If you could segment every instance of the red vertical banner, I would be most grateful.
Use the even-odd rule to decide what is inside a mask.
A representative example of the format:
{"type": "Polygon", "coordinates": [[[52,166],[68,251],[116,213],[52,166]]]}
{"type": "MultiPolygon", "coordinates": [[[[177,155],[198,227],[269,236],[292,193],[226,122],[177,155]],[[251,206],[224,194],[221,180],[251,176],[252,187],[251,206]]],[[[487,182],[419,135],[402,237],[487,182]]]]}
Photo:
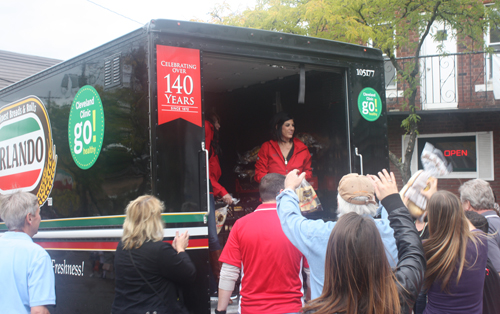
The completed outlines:
{"type": "Polygon", "coordinates": [[[201,127],[202,123],[201,111],[202,107],[201,88],[200,55],[200,50],[157,45],[157,76],[158,124],[160,125],[174,120],[180,118],[201,127]]]}

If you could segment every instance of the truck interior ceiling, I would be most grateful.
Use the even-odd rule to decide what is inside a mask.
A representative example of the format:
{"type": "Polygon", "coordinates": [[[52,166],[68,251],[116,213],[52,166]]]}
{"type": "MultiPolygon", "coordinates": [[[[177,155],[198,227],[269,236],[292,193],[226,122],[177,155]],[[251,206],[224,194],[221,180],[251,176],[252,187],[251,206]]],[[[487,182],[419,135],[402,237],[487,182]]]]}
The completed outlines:
{"type": "Polygon", "coordinates": [[[349,172],[347,106],[345,69],[340,68],[303,65],[305,72],[305,95],[304,102],[299,102],[301,79],[301,64],[297,63],[203,53],[202,68],[205,111],[205,118],[214,111],[220,118],[220,137],[222,178],[218,181],[230,192],[234,193],[241,198],[241,211],[250,212],[259,204],[258,185],[253,179],[257,154],[261,144],[271,139],[271,120],[275,113],[285,111],[294,116],[295,128],[295,135],[307,145],[312,156],[313,182],[324,212],[311,213],[310,216],[331,219],[335,218],[337,187],[338,182],[343,175],[349,172]]]}

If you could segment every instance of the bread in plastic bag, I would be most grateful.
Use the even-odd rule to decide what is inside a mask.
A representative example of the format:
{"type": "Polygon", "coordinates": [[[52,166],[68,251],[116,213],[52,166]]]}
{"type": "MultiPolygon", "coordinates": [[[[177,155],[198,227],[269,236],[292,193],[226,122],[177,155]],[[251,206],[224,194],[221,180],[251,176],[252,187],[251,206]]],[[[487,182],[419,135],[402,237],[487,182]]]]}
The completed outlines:
{"type": "Polygon", "coordinates": [[[215,220],[216,224],[217,234],[219,234],[225,222],[227,216],[228,208],[229,204],[225,206],[220,208],[216,210],[215,211],[215,220]]]}
{"type": "Polygon", "coordinates": [[[300,185],[296,190],[296,193],[299,199],[299,206],[302,213],[308,213],[317,211],[321,211],[322,209],[321,203],[314,189],[309,182],[303,179],[300,185]]]}
{"type": "Polygon", "coordinates": [[[411,215],[415,218],[422,216],[427,204],[427,200],[425,196],[420,193],[422,189],[428,189],[428,181],[430,178],[429,174],[422,170],[420,170],[411,177],[406,185],[401,189],[400,194],[403,199],[406,197],[408,198],[407,207],[409,210],[411,215]]]}
{"type": "Polygon", "coordinates": [[[452,165],[448,163],[442,152],[431,144],[427,142],[422,150],[421,161],[424,169],[417,172],[412,176],[400,192],[402,198],[408,198],[407,206],[413,217],[417,218],[422,216],[427,206],[427,198],[420,191],[429,189],[429,182],[437,177],[445,175],[449,173],[453,170],[452,165]]]}
{"type": "Polygon", "coordinates": [[[429,176],[438,177],[443,176],[450,173],[453,169],[452,165],[448,163],[442,152],[431,144],[427,142],[426,143],[422,151],[421,158],[422,165],[425,172],[427,172],[429,176]]]}

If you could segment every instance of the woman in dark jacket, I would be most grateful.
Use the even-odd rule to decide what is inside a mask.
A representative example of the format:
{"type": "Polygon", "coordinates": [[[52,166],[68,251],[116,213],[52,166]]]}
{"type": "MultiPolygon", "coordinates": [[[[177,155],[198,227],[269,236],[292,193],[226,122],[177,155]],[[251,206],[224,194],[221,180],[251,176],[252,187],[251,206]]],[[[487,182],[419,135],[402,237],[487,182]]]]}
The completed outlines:
{"type": "Polygon", "coordinates": [[[488,248],[486,238],[483,233],[470,224],[465,215],[460,201],[457,196],[448,191],[439,191],[430,197],[427,206],[429,225],[429,238],[423,243],[427,265],[424,287],[427,291],[428,301],[424,314],[437,314],[441,313],[456,314],[483,314],[483,291],[488,248]]]}
{"type": "Polygon", "coordinates": [[[195,268],[185,250],[188,245],[189,237],[187,231],[181,235],[177,233],[171,245],[163,241],[163,222],[160,214],[164,209],[163,203],[153,196],[144,195],[129,203],[126,209],[126,216],[123,227],[123,235],[115,253],[115,296],[112,308],[112,314],[134,314],[155,313],[159,314],[170,313],[187,313],[177,289],[177,284],[186,283],[194,281],[196,272],[195,268]]]}
{"type": "Polygon", "coordinates": [[[393,272],[389,265],[381,238],[372,219],[353,213],[346,214],[341,217],[333,230],[329,240],[326,256],[324,289],[321,296],[307,304],[303,309],[305,313],[327,314],[338,313],[352,314],[356,313],[369,314],[379,313],[390,314],[405,314],[409,313],[417,297],[423,282],[423,276],[425,269],[425,260],[422,245],[410,214],[399,196],[393,172],[389,175],[384,169],[378,176],[370,176],[374,184],[376,193],[389,214],[390,225],[394,230],[394,234],[398,250],[398,260],[397,269],[393,272]]]}

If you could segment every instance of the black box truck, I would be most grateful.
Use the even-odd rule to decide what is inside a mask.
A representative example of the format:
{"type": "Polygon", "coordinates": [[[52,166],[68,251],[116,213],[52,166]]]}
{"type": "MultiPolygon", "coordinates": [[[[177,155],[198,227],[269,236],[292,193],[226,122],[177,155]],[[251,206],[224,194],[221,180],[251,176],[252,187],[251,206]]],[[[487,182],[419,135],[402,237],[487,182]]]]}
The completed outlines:
{"type": "MultiPolygon", "coordinates": [[[[8,194],[15,190],[28,191],[38,196],[43,221],[34,240],[48,251],[52,259],[56,282],[57,303],[54,313],[110,313],[114,292],[114,252],[121,236],[125,206],[132,200],[143,194],[152,194],[161,199],[166,205],[164,241],[172,241],[176,231],[188,230],[191,236],[188,251],[197,268],[196,282],[182,288],[186,305],[192,313],[210,313],[207,216],[209,187],[204,123],[207,112],[217,112],[222,126],[220,130],[222,185],[243,202],[234,211],[233,220],[251,210],[245,207],[258,200],[252,175],[253,163],[244,157],[257,153],[253,149],[269,139],[269,122],[275,113],[285,111],[293,115],[297,132],[302,134],[312,156],[313,184],[323,205],[323,211],[315,214],[317,218],[334,219],[336,207],[336,185],[341,177],[349,172],[374,173],[389,166],[383,56],[380,50],[328,40],[260,30],[171,20],[153,20],[144,27],[0,90],[0,194],[8,194]]],[[[0,233],[6,231],[5,224],[0,223],[0,233]]],[[[221,237],[231,229],[226,226],[221,233],[221,237]]]]}

